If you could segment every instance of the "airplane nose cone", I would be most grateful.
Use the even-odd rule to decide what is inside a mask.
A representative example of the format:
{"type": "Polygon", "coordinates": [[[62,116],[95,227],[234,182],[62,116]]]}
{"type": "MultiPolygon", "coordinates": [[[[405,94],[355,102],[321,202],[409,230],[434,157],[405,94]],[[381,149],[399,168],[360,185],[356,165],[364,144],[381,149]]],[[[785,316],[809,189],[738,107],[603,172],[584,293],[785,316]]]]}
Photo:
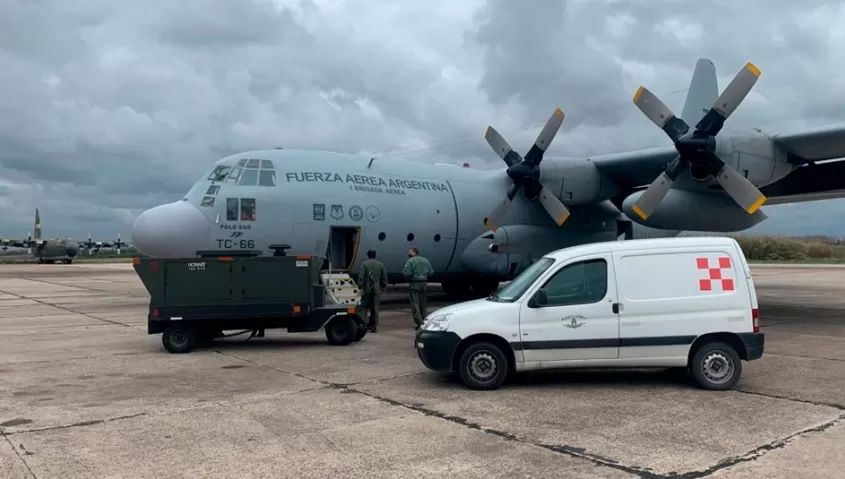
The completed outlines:
{"type": "Polygon", "coordinates": [[[185,201],[178,201],[172,203],[161,205],[145,211],[138,216],[132,228],[132,241],[138,251],[147,256],[160,258],[185,257],[195,257],[197,250],[208,249],[210,229],[210,222],[197,208],[185,201]]]}

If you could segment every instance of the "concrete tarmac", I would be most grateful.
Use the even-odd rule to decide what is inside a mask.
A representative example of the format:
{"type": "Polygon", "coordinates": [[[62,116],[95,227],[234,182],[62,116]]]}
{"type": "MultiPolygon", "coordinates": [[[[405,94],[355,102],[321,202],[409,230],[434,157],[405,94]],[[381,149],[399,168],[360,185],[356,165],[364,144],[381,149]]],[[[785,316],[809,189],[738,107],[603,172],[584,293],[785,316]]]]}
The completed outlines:
{"type": "MultiPolygon", "coordinates": [[[[711,392],[698,389],[688,379],[660,371],[538,373],[520,376],[497,391],[478,392],[465,389],[456,380],[431,373],[420,362],[412,346],[412,324],[403,289],[397,288],[384,304],[380,332],[347,347],[329,346],[322,332],[302,335],[268,330],[266,338],[230,337],[186,355],[167,354],[157,336],[146,335],[145,318],[148,295],[128,264],[83,264],[75,265],[0,265],[0,478],[52,478],[129,477],[420,478],[590,477],[609,478],[826,478],[843,477],[845,429],[845,267],[754,267],[767,348],[762,360],[746,363],[737,391],[711,392]]],[[[435,294],[431,309],[446,303],[435,294]]]]}

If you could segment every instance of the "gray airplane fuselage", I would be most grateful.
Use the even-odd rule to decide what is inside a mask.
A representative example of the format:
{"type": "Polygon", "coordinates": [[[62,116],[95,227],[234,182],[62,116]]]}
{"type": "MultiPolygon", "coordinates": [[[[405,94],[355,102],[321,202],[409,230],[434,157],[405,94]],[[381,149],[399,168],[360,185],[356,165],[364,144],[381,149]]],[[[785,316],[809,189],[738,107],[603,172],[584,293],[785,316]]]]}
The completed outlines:
{"type": "MultiPolygon", "coordinates": [[[[375,250],[393,282],[400,282],[409,247],[415,247],[430,261],[435,272],[434,283],[481,275],[496,279],[509,279],[548,251],[582,243],[617,239],[619,212],[608,203],[573,209],[572,217],[559,228],[551,222],[541,206],[517,193],[507,223],[493,233],[484,228],[484,218],[501,200],[511,181],[502,169],[488,170],[389,160],[372,160],[361,156],[314,151],[276,149],[241,153],[222,159],[195,184],[182,200],[147,210],[138,217],[133,228],[133,242],[141,253],[153,257],[195,257],[198,250],[259,250],[271,256],[270,244],[290,244],[289,255],[326,255],[328,247],[332,268],[347,269],[354,275],[370,249],[375,250]],[[238,162],[250,164],[267,167],[267,172],[249,172],[248,185],[235,183],[242,178],[213,181],[214,171],[226,166],[238,176],[247,174],[245,169],[238,170],[238,162]],[[518,252],[494,253],[488,248],[495,242],[519,245],[518,252]]],[[[542,179],[556,194],[562,191],[562,182],[542,179]]],[[[543,162],[551,177],[556,177],[554,159],[543,162]]],[[[678,232],[660,231],[659,236],[671,236],[678,232]]],[[[639,227],[640,238],[647,228],[639,227]]]]}
{"type": "Polygon", "coordinates": [[[40,245],[31,247],[32,254],[39,262],[44,263],[50,262],[54,263],[58,262],[71,263],[78,253],[79,249],[75,243],[61,238],[48,239],[40,245]]]}

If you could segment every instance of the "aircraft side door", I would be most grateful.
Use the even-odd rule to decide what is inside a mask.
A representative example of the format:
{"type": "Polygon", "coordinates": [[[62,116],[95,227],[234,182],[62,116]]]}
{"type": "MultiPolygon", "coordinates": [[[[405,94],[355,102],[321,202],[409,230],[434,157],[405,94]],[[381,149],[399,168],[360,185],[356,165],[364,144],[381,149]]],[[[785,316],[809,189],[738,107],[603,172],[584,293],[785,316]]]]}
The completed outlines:
{"type": "Polygon", "coordinates": [[[531,300],[523,302],[520,308],[520,332],[524,361],[557,361],[619,358],[619,315],[614,307],[617,291],[612,257],[609,253],[583,256],[569,261],[553,272],[533,294],[531,300]]]}

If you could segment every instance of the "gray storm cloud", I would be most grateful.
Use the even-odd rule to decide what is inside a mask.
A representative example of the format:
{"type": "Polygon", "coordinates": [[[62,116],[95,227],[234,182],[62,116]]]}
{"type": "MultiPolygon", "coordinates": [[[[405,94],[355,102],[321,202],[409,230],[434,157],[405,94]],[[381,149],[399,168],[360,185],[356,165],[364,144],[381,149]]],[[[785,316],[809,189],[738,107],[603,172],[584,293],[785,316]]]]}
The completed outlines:
{"type": "MultiPolygon", "coordinates": [[[[0,235],[23,235],[31,227],[34,208],[40,207],[46,235],[127,237],[133,217],[146,208],[177,199],[219,158],[239,150],[279,146],[369,153],[425,162],[469,162],[481,167],[502,166],[482,138],[486,125],[493,124],[517,149],[526,150],[553,109],[561,106],[568,117],[552,149],[557,154],[602,153],[664,145],[666,140],[630,103],[637,85],[643,83],[679,111],[697,57],[708,56],[716,63],[722,88],[746,61],[752,60],[764,71],[761,80],[730,122],[777,131],[842,120],[845,88],[838,78],[845,38],[837,27],[845,22],[842,7],[833,2],[727,1],[700,3],[535,0],[528,5],[506,1],[398,3],[385,10],[383,2],[356,2],[354,7],[316,1],[203,1],[120,3],[97,0],[0,1],[0,148],[0,235]]],[[[839,202],[772,208],[765,227],[782,228],[784,233],[819,232],[832,222],[816,221],[836,213],[839,202]]]]}

